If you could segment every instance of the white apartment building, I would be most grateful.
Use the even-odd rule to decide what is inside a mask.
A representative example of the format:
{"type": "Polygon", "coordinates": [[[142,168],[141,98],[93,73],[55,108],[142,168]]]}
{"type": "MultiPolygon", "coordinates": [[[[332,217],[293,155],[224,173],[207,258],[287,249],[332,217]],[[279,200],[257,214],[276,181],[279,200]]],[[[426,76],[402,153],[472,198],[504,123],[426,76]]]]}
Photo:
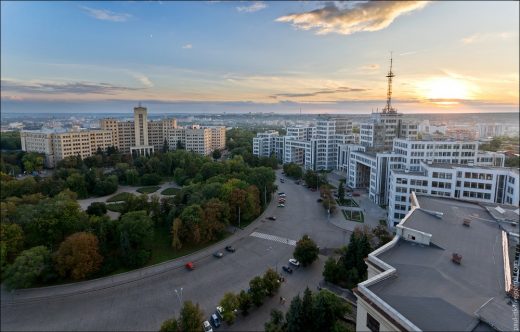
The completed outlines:
{"type": "Polygon", "coordinates": [[[75,128],[68,132],[62,129],[49,129],[21,131],[21,145],[23,151],[41,153],[45,155],[45,165],[50,168],[54,167],[58,161],[70,156],[80,156],[84,158],[88,157],[96,153],[99,148],[104,150],[108,147],[113,145],[113,139],[112,132],[108,130],[79,130],[79,128],[75,128]]]}
{"type": "Polygon", "coordinates": [[[273,152],[281,162],[286,163],[296,163],[302,166],[306,169],[319,170],[334,169],[337,163],[338,145],[353,142],[352,127],[351,120],[335,118],[337,119],[320,119],[315,127],[305,126],[297,126],[287,128],[287,135],[280,137],[277,131],[270,131],[258,134],[253,140],[253,154],[259,156],[270,156],[273,152]]]}
{"type": "Polygon", "coordinates": [[[226,131],[225,127],[202,127],[198,125],[192,125],[184,128],[175,128],[169,130],[167,139],[170,150],[175,150],[179,142],[183,145],[185,149],[203,155],[209,155],[215,150],[225,149],[226,131]]]}
{"type": "Polygon", "coordinates": [[[360,145],[368,147],[376,151],[386,151],[391,150],[394,138],[416,138],[418,133],[418,125],[415,123],[403,121],[402,114],[395,112],[389,112],[387,113],[372,113],[369,120],[360,124],[360,145]]]}
{"type": "Polygon", "coordinates": [[[279,136],[279,132],[275,130],[271,130],[261,133],[257,133],[256,137],[253,138],[253,154],[260,157],[268,157],[272,155],[270,154],[276,153],[276,140],[279,136]]]}
{"type": "Polygon", "coordinates": [[[502,124],[494,123],[490,124],[484,123],[479,123],[477,126],[478,134],[480,138],[494,137],[503,136],[506,132],[506,125],[502,124]]]}
{"type": "Polygon", "coordinates": [[[411,192],[436,196],[479,202],[504,204],[518,206],[520,199],[520,181],[518,169],[500,167],[480,166],[426,162],[421,162],[420,169],[416,171],[404,170],[394,170],[390,172],[389,181],[389,190],[388,221],[389,227],[395,227],[411,208],[410,199],[411,192]]]}
{"type": "Polygon", "coordinates": [[[446,124],[431,124],[429,120],[423,120],[418,126],[418,132],[425,134],[435,134],[437,133],[445,135],[446,134],[447,126],[446,124]]]}
{"type": "Polygon", "coordinates": [[[392,152],[375,152],[366,146],[349,144],[339,145],[337,169],[346,172],[347,185],[353,188],[368,188],[369,198],[377,204],[387,206],[389,197],[389,180],[391,170],[416,171],[421,170],[421,163],[429,160],[434,163],[445,163],[467,165],[492,166],[504,166],[505,156],[498,153],[478,151],[478,142],[452,141],[447,140],[437,141],[413,140],[396,138],[394,140],[392,152]]]}

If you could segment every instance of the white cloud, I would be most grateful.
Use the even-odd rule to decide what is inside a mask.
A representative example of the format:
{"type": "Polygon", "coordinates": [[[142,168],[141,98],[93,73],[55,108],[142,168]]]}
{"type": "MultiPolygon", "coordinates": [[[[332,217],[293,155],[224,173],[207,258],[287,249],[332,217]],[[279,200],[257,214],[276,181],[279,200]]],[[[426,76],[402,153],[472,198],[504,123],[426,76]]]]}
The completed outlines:
{"type": "Polygon", "coordinates": [[[89,7],[82,6],[81,8],[86,12],[92,17],[101,20],[103,20],[115,22],[124,22],[131,18],[132,16],[131,14],[125,13],[119,13],[113,12],[109,10],[89,8],[89,7]]]}
{"type": "Polygon", "coordinates": [[[335,33],[347,35],[363,31],[376,31],[381,30],[387,27],[399,16],[425,7],[429,1],[370,1],[368,2],[359,2],[353,3],[347,6],[339,6],[332,2],[328,3],[322,8],[307,12],[291,14],[277,18],[277,22],[291,23],[295,28],[305,30],[315,29],[317,34],[324,34],[335,33]]]}
{"type": "Polygon", "coordinates": [[[192,44],[186,44],[181,47],[184,49],[192,49],[193,48],[192,44]]]}
{"type": "Polygon", "coordinates": [[[143,85],[146,87],[150,88],[154,86],[153,82],[146,76],[140,73],[132,73],[132,76],[136,79],[143,85]]]}
{"type": "Polygon", "coordinates": [[[363,70],[369,71],[378,70],[380,68],[379,64],[366,64],[368,65],[361,66],[360,69],[363,70]]]}
{"type": "Polygon", "coordinates": [[[267,6],[264,2],[260,1],[255,1],[250,5],[246,6],[242,6],[236,7],[237,11],[241,12],[245,12],[249,13],[258,11],[266,8],[267,6]]]}
{"type": "Polygon", "coordinates": [[[471,44],[478,43],[494,39],[498,39],[505,40],[511,38],[513,34],[510,32],[502,32],[498,33],[477,33],[467,37],[461,39],[462,44],[471,44]]]}

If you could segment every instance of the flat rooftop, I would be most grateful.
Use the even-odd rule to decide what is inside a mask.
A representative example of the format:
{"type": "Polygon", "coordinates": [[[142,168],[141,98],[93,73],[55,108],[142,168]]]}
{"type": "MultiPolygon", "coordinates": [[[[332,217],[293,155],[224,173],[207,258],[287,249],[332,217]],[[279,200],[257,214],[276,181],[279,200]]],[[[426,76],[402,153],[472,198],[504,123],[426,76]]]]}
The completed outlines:
{"type": "Polygon", "coordinates": [[[425,196],[417,196],[421,208],[414,210],[403,224],[404,227],[432,234],[429,246],[400,239],[395,246],[381,253],[377,257],[397,270],[396,275],[368,286],[370,290],[421,329],[427,331],[473,331],[492,330],[492,326],[503,331],[513,330],[512,309],[505,292],[504,263],[501,227],[485,208],[477,204],[448,199],[425,196]],[[460,266],[451,261],[453,252],[463,256],[460,266]],[[472,218],[469,228],[463,225],[464,218],[472,218]],[[443,216],[439,218],[429,211],[443,212],[443,216]]]}

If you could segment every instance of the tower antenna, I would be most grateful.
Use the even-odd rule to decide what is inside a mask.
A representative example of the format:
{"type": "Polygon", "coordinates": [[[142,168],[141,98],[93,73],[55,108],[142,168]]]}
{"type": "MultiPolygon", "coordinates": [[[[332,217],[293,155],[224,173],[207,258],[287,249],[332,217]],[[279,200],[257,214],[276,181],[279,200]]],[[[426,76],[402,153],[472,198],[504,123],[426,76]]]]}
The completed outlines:
{"type": "Polygon", "coordinates": [[[386,105],[383,109],[383,113],[395,113],[395,111],[392,107],[391,105],[392,87],[392,78],[395,77],[394,72],[393,74],[392,69],[393,61],[392,52],[389,53],[391,53],[390,64],[390,68],[388,74],[385,76],[388,78],[387,99],[386,105]]]}

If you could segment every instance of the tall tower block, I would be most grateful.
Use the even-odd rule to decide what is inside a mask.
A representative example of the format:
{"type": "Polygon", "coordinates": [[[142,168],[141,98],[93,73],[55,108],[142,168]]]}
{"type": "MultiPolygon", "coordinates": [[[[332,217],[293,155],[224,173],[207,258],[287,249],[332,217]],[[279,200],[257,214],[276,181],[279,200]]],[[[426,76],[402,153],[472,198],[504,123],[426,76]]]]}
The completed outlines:
{"type": "Polygon", "coordinates": [[[147,107],[142,107],[140,103],[139,106],[134,108],[134,128],[135,142],[135,146],[148,146],[148,132],[147,111],[147,107]]]}

